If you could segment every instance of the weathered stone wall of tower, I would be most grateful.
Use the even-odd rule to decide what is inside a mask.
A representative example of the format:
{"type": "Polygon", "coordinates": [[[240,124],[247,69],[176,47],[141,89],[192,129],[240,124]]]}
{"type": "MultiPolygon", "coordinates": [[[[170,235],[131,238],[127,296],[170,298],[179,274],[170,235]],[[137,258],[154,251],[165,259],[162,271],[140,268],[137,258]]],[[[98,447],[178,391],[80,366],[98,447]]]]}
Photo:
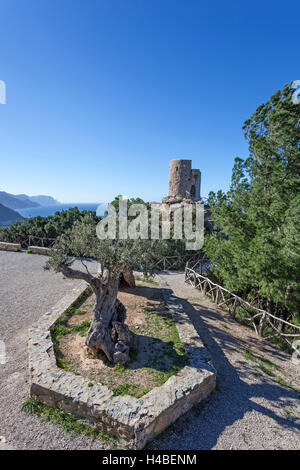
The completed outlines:
{"type": "Polygon", "coordinates": [[[187,191],[189,191],[191,184],[191,160],[178,159],[174,159],[170,161],[169,178],[169,196],[179,198],[187,198],[187,191]]]}

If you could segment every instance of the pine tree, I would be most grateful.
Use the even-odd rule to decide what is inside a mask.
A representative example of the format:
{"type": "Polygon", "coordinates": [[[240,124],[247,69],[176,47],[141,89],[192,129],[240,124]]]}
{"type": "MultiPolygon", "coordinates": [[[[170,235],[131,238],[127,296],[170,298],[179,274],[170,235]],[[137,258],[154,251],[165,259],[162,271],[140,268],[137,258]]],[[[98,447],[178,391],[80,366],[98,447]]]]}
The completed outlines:
{"type": "Polygon", "coordinates": [[[220,279],[226,288],[252,298],[259,295],[263,307],[289,319],[293,312],[299,311],[300,250],[299,246],[300,208],[300,104],[295,104],[292,99],[294,90],[291,85],[285,85],[281,91],[277,91],[267,102],[259,106],[253,115],[244,123],[243,130],[249,145],[249,156],[245,161],[240,158],[235,159],[230,190],[225,194],[220,191],[216,194],[211,193],[209,198],[215,230],[214,234],[206,240],[205,248],[212,261],[212,270],[220,279]]]}

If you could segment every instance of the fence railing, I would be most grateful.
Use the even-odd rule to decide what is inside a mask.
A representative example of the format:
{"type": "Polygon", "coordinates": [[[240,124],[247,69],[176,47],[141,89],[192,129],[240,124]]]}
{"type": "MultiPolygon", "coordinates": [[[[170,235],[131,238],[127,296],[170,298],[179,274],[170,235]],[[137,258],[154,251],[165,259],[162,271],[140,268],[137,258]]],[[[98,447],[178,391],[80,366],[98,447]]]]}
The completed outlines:
{"type": "Polygon", "coordinates": [[[204,259],[204,254],[200,251],[190,254],[179,254],[171,256],[164,256],[156,263],[155,267],[162,270],[174,270],[185,269],[187,263],[193,265],[199,262],[199,260],[204,259]]]}
{"type": "Polygon", "coordinates": [[[232,293],[223,287],[213,282],[208,278],[197,272],[186,265],[185,274],[185,282],[189,283],[206,295],[210,296],[211,300],[223,309],[229,312],[233,319],[235,319],[237,312],[245,314],[243,318],[239,316],[239,321],[247,321],[252,324],[257,335],[261,336],[265,339],[270,339],[276,337],[282,337],[293,349],[293,339],[300,338],[300,327],[278,317],[264,310],[257,308],[237,295],[232,293]],[[264,331],[268,325],[271,329],[271,334],[265,336],[264,331]],[[289,333],[282,331],[288,326],[289,333]]]}
{"type": "Polygon", "coordinates": [[[51,238],[32,236],[30,235],[28,238],[28,244],[29,246],[32,245],[50,248],[56,243],[57,239],[58,238],[51,238]]]}
{"type": "Polygon", "coordinates": [[[17,243],[21,244],[22,248],[27,248],[32,245],[42,247],[50,248],[56,243],[57,239],[55,238],[49,238],[30,235],[28,236],[24,236],[20,234],[10,234],[8,238],[6,235],[3,239],[0,236],[0,241],[2,241],[12,243],[17,243]]]}

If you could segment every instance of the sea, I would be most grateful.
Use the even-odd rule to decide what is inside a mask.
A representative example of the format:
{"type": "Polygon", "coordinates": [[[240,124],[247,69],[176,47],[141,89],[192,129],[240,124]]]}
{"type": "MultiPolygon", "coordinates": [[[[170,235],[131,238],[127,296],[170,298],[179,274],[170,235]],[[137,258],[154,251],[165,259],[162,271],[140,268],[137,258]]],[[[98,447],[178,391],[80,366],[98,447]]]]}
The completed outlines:
{"type": "Polygon", "coordinates": [[[57,212],[61,212],[61,211],[76,207],[81,211],[86,210],[96,211],[98,216],[103,216],[107,207],[107,203],[64,203],[60,204],[46,206],[41,206],[29,208],[21,209],[15,209],[19,214],[26,218],[29,218],[39,216],[46,217],[50,215],[54,215],[57,212]]]}

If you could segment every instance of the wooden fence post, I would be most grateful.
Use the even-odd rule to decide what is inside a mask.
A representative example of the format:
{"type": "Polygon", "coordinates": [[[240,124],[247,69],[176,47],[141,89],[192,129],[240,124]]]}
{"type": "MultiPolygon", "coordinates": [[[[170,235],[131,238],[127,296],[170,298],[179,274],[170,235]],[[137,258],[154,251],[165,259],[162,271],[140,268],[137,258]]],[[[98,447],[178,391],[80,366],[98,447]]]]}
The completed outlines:
{"type": "Polygon", "coordinates": [[[265,324],[266,316],[266,315],[264,312],[262,315],[259,323],[258,334],[261,337],[263,337],[263,332],[265,324]]]}
{"type": "Polygon", "coordinates": [[[236,297],[235,297],[233,305],[231,314],[233,319],[235,319],[236,307],[237,300],[236,297]]]}

